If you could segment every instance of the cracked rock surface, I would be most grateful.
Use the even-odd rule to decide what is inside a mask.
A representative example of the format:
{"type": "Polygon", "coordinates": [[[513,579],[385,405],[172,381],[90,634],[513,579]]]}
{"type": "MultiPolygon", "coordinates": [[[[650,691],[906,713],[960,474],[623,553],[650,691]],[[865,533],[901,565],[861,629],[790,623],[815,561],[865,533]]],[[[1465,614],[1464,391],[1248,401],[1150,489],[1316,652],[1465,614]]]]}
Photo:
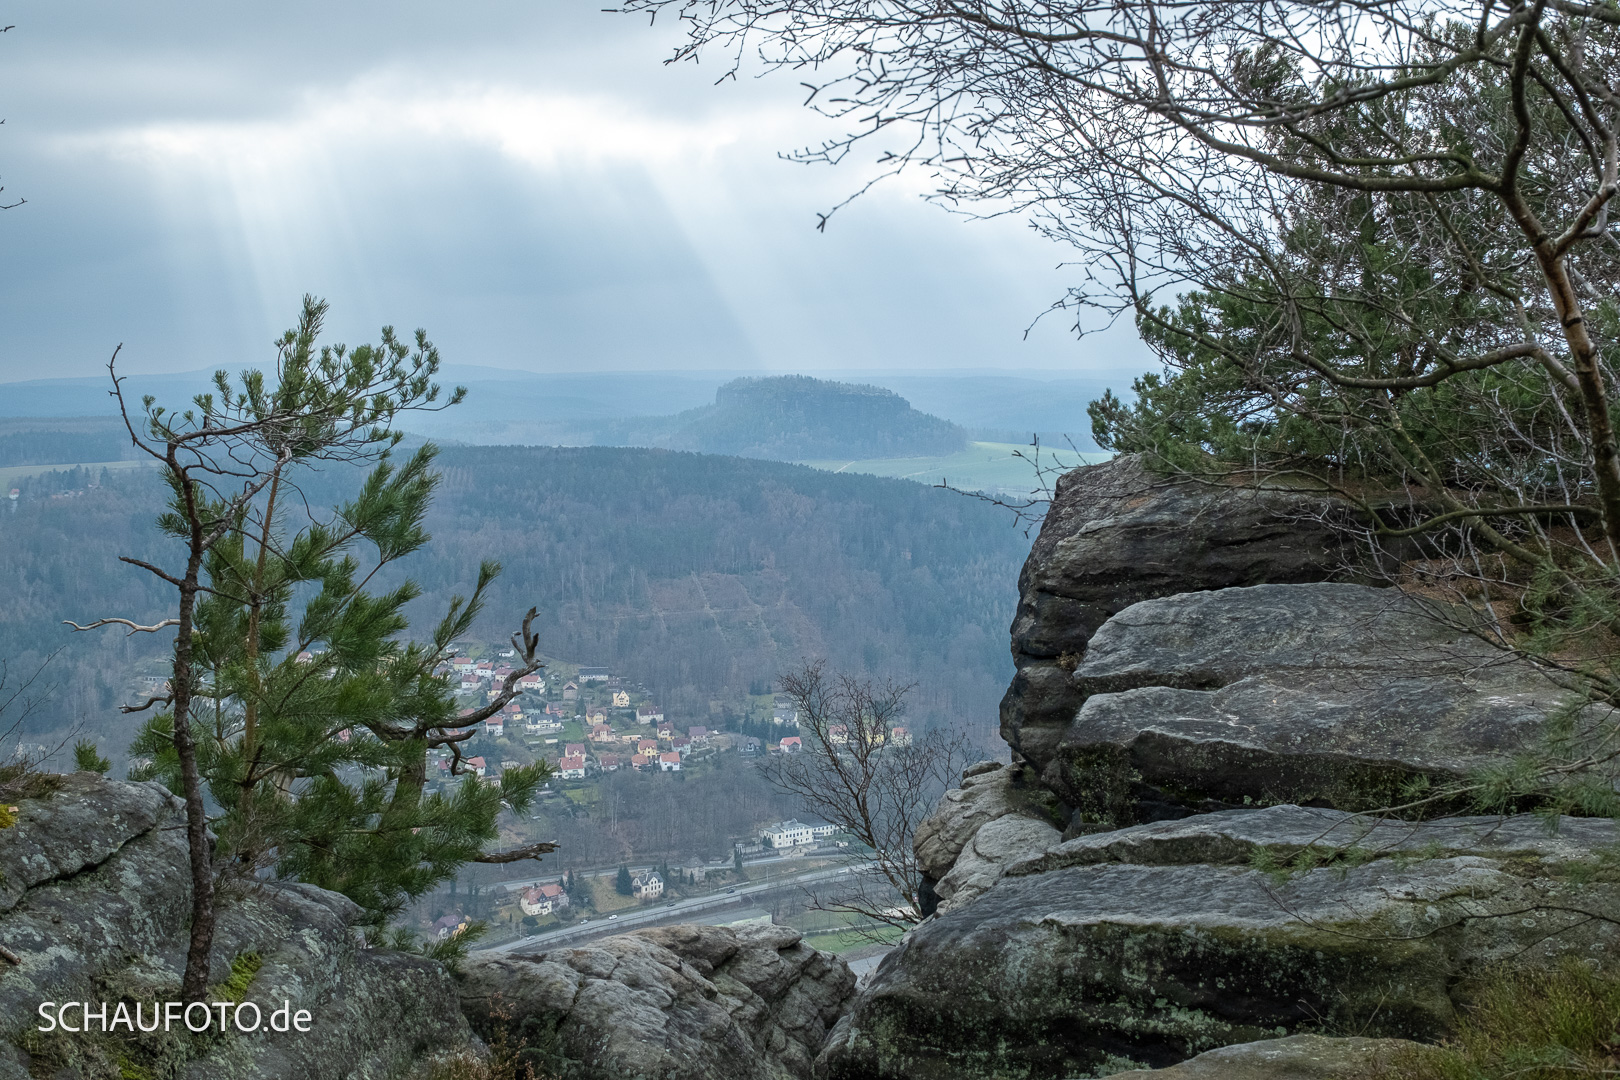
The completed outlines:
{"type": "Polygon", "coordinates": [[[853,995],[856,980],[842,961],[805,945],[797,931],[781,926],[731,928],[686,925],[633,931],[580,947],[524,956],[476,959],[467,963],[461,988],[462,1006],[480,1031],[491,1034],[498,1023],[527,1045],[542,1068],[565,1064],[569,1076],[587,1080],[805,1080],[826,1033],[853,995]]]}
{"type": "Polygon", "coordinates": [[[1538,818],[1375,822],[1338,811],[1282,806],[1217,813],[1079,837],[1015,863],[977,899],[929,918],[884,960],[818,1059],[818,1075],[831,1080],[986,1077],[1074,1077],[1127,1066],[1166,1067],[1216,1047],[1327,1028],[1428,1041],[1445,1036],[1455,1024],[1463,980],[1509,958],[1517,966],[1553,966],[1572,956],[1606,961],[1620,946],[1620,884],[1580,883],[1567,870],[1614,844],[1614,823],[1562,818],[1555,834],[1538,818]],[[1260,851],[1269,855],[1270,872],[1251,866],[1260,851]]]}
{"type": "Polygon", "coordinates": [[[155,1002],[176,999],[188,941],[189,871],[181,802],[156,783],[130,784],[80,772],[62,778],[62,788],[48,797],[21,801],[18,824],[0,832],[0,942],[22,962],[0,961],[0,1080],[47,1076],[93,1080],[143,1074],[206,1080],[388,1080],[409,1075],[427,1059],[476,1045],[443,968],[420,957],[364,948],[354,924],[361,910],[343,896],[305,885],[267,882],[221,899],[210,984],[225,983],[233,960],[254,953],[260,963],[244,994],[266,1017],[285,1002],[312,1015],[310,1031],[193,1037],[181,1032],[89,1034],[38,1033],[41,1001],[110,1003],[143,1003],[149,1018],[155,1002]]]}
{"type": "Polygon", "coordinates": [[[1088,822],[1129,824],[1243,805],[1291,802],[1364,810],[1400,803],[1403,787],[1414,780],[1450,781],[1534,743],[1548,718],[1569,702],[1569,691],[1541,671],[1447,624],[1446,611],[1393,591],[1351,584],[1321,583],[1231,588],[1144,601],[1117,614],[1098,631],[1070,680],[1081,704],[1053,748],[1041,778],[1088,822]]]}

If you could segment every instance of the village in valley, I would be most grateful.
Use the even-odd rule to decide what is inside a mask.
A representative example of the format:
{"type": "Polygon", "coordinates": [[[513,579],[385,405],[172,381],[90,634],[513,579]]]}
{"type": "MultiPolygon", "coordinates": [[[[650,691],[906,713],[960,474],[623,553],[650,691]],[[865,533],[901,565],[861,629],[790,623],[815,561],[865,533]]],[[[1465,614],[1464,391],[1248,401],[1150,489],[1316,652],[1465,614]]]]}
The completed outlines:
{"type": "MultiPolygon", "coordinates": [[[[579,937],[676,918],[725,926],[789,920],[815,936],[822,948],[861,947],[872,937],[845,917],[818,910],[817,892],[865,863],[869,853],[835,824],[781,816],[752,822],[722,838],[727,850],[605,865],[582,865],[573,851],[534,862],[467,868],[461,877],[417,902],[413,919],[428,936],[444,940],[479,922],[485,927],[481,946],[525,940],[535,935],[579,937]]],[[[430,750],[427,794],[451,795],[465,781],[498,785],[503,771],[545,760],[553,773],[528,812],[501,814],[499,849],[549,840],[557,817],[589,818],[601,799],[603,782],[620,773],[665,774],[676,783],[729,783],[738,769],[752,769],[778,755],[805,753],[797,708],[785,695],[755,694],[745,701],[715,705],[703,724],[669,716],[648,689],[609,669],[548,658],[540,670],[517,677],[518,695],[481,724],[455,755],[448,749],[430,750]]],[[[510,646],[457,642],[435,673],[447,680],[465,717],[497,700],[517,668],[510,646]]],[[[163,676],[155,666],[134,681],[140,695],[164,692],[163,676]]],[[[911,743],[909,728],[896,724],[883,737],[891,746],[911,743]]],[[[837,745],[848,733],[834,725],[827,738],[837,745]]],[[[319,663],[320,652],[302,652],[299,663],[319,663]]]]}

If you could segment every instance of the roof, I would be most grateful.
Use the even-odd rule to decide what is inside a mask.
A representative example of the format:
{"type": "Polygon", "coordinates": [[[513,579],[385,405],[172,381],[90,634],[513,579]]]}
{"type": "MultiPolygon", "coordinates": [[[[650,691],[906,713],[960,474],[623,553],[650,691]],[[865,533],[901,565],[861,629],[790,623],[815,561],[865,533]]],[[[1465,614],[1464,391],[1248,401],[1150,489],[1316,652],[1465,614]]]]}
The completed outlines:
{"type": "Polygon", "coordinates": [[[566,756],[561,759],[559,763],[559,768],[563,770],[583,770],[585,766],[585,759],[581,756],[566,756]]]}
{"type": "Polygon", "coordinates": [[[659,755],[659,761],[662,763],[668,762],[679,763],[681,759],[679,754],[675,752],[666,752],[659,755]]]}

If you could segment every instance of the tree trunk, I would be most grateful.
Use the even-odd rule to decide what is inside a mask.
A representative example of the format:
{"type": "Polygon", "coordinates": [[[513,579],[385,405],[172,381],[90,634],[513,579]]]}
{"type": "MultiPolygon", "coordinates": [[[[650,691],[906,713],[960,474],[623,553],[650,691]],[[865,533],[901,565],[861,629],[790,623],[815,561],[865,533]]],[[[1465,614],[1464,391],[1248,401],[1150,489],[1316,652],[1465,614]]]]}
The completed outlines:
{"type": "Polygon", "coordinates": [[[191,933],[181,991],[184,1002],[205,1001],[215,921],[212,856],[207,829],[207,819],[190,720],[192,693],[192,635],[193,617],[203,556],[202,538],[193,503],[191,548],[180,590],[178,621],[173,670],[173,738],[180,765],[187,816],[187,830],[192,886],[192,914],[191,933]]]}

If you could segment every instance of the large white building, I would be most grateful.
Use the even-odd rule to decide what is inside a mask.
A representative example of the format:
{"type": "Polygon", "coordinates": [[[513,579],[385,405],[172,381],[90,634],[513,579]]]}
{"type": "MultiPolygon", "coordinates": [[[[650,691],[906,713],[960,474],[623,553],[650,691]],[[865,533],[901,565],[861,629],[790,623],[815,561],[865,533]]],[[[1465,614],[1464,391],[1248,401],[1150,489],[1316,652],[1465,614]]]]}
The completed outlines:
{"type": "Polygon", "coordinates": [[[789,820],[769,827],[762,833],[762,839],[765,845],[774,849],[783,849],[813,843],[815,838],[810,827],[795,820],[789,820]]]}
{"type": "Polygon", "coordinates": [[[769,827],[762,834],[762,840],[765,845],[774,849],[790,848],[813,843],[830,837],[838,831],[836,826],[823,823],[803,823],[796,820],[788,820],[769,827]]]}

